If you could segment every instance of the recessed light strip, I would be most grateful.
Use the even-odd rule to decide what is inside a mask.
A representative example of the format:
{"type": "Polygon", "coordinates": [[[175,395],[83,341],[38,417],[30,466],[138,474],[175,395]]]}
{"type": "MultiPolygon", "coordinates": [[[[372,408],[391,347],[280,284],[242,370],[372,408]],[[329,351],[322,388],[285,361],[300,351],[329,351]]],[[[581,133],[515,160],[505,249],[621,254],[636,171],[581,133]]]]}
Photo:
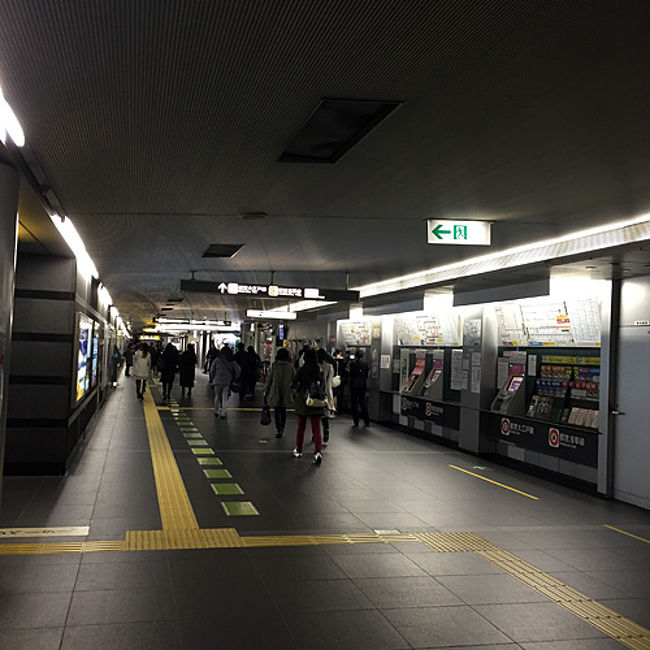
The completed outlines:
{"type": "Polygon", "coordinates": [[[472,276],[513,267],[561,258],[650,239],[650,214],[645,214],[635,218],[573,233],[564,236],[531,243],[441,266],[354,288],[360,292],[361,298],[472,276]]]}

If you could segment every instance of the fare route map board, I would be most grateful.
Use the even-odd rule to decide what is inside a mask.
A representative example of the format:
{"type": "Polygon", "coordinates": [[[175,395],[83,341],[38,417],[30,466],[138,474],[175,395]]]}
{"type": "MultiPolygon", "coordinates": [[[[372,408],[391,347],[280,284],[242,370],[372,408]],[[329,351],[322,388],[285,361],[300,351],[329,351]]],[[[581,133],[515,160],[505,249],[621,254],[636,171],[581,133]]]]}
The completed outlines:
{"type": "Polygon", "coordinates": [[[499,345],[504,346],[600,347],[601,337],[600,305],[596,299],[587,297],[563,301],[529,301],[521,303],[505,303],[496,308],[498,327],[499,345]]]}
{"type": "Polygon", "coordinates": [[[399,317],[395,319],[395,337],[397,345],[414,346],[461,346],[460,327],[460,315],[451,313],[446,313],[399,317]]]}

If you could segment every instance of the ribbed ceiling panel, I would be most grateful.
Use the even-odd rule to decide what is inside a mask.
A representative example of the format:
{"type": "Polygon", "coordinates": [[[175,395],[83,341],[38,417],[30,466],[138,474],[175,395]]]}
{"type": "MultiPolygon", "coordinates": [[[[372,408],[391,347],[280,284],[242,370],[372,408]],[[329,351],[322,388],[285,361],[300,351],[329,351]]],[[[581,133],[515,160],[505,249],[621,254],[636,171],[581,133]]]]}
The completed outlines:
{"type": "Polygon", "coordinates": [[[647,115],[649,110],[647,32],[650,4],[644,0],[577,0],[559,4],[554,0],[146,0],[4,0],[0,5],[0,85],[21,119],[28,140],[56,194],[81,231],[89,249],[118,304],[121,291],[134,292],[143,305],[173,289],[180,273],[206,266],[199,254],[212,242],[247,243],[234,260],[209,261],[216,273],[252,270],[352,271],[358,284],[467,256],[474,251],[433,251],[424,242],[424,217],[483,217],[507,223],[495,230],[496,246],[520,242],[532,233],[546,233],[550,224],[566,229],[650,210],[647,115]],[[405,104],[332,166],[277,164],[276,160],[322,97],[399,100],[405,104]],[[235,215],[260,209],[272,215],[265,223],[244,223],[235,215]]]}

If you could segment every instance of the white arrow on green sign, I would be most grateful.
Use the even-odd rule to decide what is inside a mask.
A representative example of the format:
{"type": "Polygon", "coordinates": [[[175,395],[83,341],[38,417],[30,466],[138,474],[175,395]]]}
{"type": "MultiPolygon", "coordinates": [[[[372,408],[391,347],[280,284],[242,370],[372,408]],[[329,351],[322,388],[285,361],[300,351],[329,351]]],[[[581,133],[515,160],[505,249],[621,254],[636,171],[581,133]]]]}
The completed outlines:
{"type": "Polygon", "coordinates": [[[427,242],[431,244],[472,245],[491,245],[491,223],[479,221],[437,220],[431,219],[427,221],[427,242]]]}

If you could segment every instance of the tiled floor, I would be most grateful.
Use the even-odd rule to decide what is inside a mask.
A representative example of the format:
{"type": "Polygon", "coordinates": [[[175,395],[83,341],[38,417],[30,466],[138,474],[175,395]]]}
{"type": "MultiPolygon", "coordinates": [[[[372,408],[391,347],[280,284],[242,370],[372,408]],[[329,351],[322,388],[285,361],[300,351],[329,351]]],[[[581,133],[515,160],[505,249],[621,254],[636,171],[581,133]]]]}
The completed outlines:
{"type": "MultiPolygon", "coordinates": [[[[440,553],[421,543],[400,542],[324,546],[0,556],[0,649],[117,648],[365,649],[396,648],[499,648],[601,650],[623,646],[473,552],[440,553]]],[[[216,495],[170,411],[159,412],[201,528],[235,527],[241,535],[367,533],[382,529],[416,532],[472,531],[645,627],[650,626],[650,545],[604,527],[606,523],[650,540],[650,512],[579,493],[481,460],[485,470],[472,469],[477,459],[378,425],[355,430],[346,416],[331,421],[332,436],[321,467],[312,466],[308,453],[300,460],[291,459],[292,433],[277,441],[270,427],[259,426],[257,412],[232,410],[226,420],[215,419],[209,407],[211,394],[202,374],[190,400],[177,399],[180,405],[205,409],[186,412],[233,478],[216,480],[240,485],[243,496],[216,495]],[[539,497],[537,502],[448,468],[452,463],[539,497]],[[251,501],[258,510],[258,516],[228,517],[221,501],[251,501]]],[[[0,527],[90,526],[89,540],[122,540],[127,530],[162,529],[144,416],[130,379],[123,379],[102,410],[82,459],[66,478],[5,479],[0,527]]]]}

